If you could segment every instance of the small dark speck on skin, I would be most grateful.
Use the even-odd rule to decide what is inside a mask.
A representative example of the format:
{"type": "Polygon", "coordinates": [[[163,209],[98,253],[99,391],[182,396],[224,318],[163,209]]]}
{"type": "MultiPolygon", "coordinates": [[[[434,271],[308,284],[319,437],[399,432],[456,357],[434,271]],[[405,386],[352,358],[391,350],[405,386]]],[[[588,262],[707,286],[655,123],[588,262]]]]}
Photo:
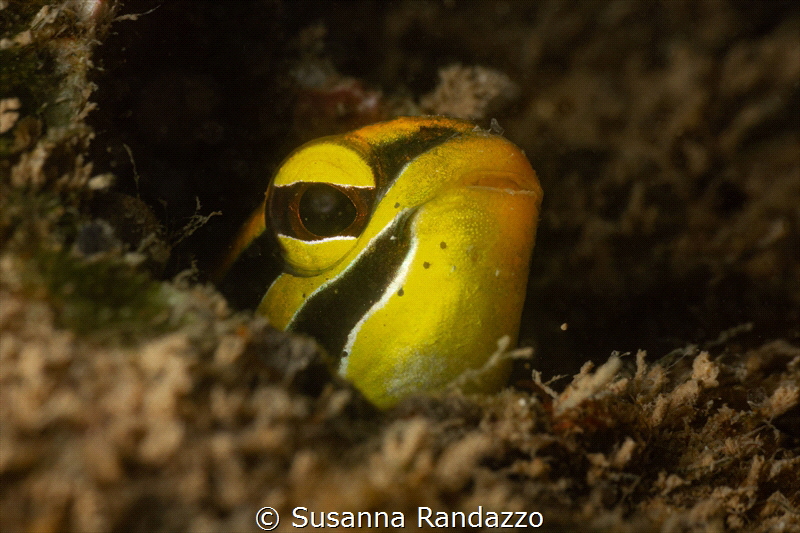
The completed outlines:
{"type": "Polygon", "coordinates": [[[440,244],[440,248],[442,249],[446,249],[447,246],[445,242],[443,240],[440,244]]]}
{"type": "Polygon", "coordinates": [[[399,208],[400,207],[400,203],[398,202],[394,204],[395,209],[396,208],[399,208]]]}
{"type": "Polygon", "coordinates": [[[428,262],[424,262],[423,265],[424,268],[427,269],[429,268],[431,264],[428,262]]]}
{"type": "Polygon", "coordinates": [[[398,296],[402,296],[404,295],[404,291],[402,287],[398,292],[398,296]]]}

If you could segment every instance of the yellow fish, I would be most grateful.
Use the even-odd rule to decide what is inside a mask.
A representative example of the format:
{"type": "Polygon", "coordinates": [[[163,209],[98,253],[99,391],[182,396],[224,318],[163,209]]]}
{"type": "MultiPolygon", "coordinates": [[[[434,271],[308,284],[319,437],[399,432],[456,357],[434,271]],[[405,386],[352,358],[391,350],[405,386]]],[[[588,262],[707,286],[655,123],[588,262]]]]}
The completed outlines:
{"type": "MultiPolygon", "coordinates": [[[[258,309],[278,329],[304,333],[316,338],[335,360],[339,371],[378,407],[389,407],[410,394],[441,389],[468,369],[482,368],[504,335],[516,342],[542,195],[538,179],[522,151],[507,140],[464,121],[437,117],[407,117],[371,125],[347,134],[321,138],[301,146],[285,159],[269,186],[264,203],[244,227],[231,252],[233,258],[269,226],[275,232],[285,259],[284,271],[269,288],[258,309]]],[[[497,389],[507,380],[508,366],[499,365],[478,388],[497,389]]]]}

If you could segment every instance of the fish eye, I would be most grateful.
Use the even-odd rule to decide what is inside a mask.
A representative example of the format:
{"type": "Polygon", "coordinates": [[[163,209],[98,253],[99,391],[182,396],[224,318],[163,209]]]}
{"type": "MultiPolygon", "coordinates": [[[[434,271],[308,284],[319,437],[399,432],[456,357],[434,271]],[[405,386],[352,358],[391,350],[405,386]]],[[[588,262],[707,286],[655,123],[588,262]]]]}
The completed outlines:
{"type": "Polygon", "coordinates": [[[329,237],[337,235],[345,231],[355,221],[358,214],[357,207],[345,192],[331,185],[323,183],[315,183],[308,186],[301,194],[298,204],[298,212],[301,223],[306,230],[319,237],[329,237]]]}

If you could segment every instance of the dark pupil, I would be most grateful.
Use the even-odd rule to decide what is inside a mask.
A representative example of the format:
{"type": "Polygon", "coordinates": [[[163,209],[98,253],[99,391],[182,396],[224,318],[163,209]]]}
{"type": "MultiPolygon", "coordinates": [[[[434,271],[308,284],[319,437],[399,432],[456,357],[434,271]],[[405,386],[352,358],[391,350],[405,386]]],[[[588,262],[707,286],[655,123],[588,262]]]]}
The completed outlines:
{"type": "Polygon", "coordinates": [[[299,202],[299,212],[301,221],[307,230],[313,234],[322,237],[334,236],[342,232],[350,226],[357,217],[357,208],[345,193],[329,185],[320,183],[311,185],[304,191],[299,202]]]}

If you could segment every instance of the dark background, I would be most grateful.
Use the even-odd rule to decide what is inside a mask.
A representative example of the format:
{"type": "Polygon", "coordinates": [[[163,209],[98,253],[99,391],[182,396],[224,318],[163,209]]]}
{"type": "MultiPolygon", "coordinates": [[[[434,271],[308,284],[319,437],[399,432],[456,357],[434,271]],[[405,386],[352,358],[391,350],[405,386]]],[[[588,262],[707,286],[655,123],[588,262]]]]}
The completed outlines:
{"type": "MultiPolygon", "coordinates": [[[[750,324],[735,340],[749,347],[773,338],[800,338],[800,177],[797,151],[800,90],[791,53],[797,49],[800,9],[796,2],[574,2],[260,1],[170,0],[127,2],[122,13],[144,13],[135,21],[119,21],[97,52],[98,109],[89,118],[97,132],[94,157],[97,171],[111,171],[119,177],[114,191],[142,199],[162,226],[162,238],[174,245],[168,262],[154,271],[166,279],[195,264],[205,281],[241,224],[262,199],[269,178],[284,156],[311,135],[298,111],[298,70],[322,67],[359,80],[367,89],[413,102],[436,86],[438,69],[454,63],[486,66],[505,72],[521,88],[517,100],[488,118],[498,118],[508,138],[523,148],[540,176],[545,195],[520,338],[521,344],[536,347],[536,367],[551,373],[574,373],[584,359],[605,360],[611,351],[632,352],[643,348],[654,358],[693,344],[713,350],[719,335],[730,328],[750,324]],[[181,230],[193,215],[221,211],[191,237],[181,240],[181,230]]],[[[253,308],[280,267],[279,254],[267,239],[250,251],[222,288],[235,307],[253,308]]],[[[322,123],[334,134],[343,125],[322,123]]]]}

